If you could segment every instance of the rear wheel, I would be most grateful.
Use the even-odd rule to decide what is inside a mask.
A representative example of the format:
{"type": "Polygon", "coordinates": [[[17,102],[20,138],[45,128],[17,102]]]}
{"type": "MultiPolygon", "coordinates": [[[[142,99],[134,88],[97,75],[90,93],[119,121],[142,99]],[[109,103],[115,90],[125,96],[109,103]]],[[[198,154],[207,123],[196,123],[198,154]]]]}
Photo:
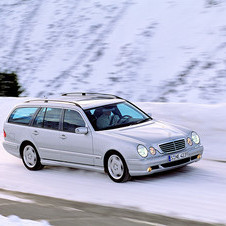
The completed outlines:
{"type": "Polygon", "coordinates": [[[40,161],[40,158],[35,148],[32,144],[27,144],[23,147],[22,154],[22,159],[24,164],[27,169],[32,170],[39,170],[43,168],[43,166],[40,161]]]}
{"type": "Polygon", "coordinates": [[[129,180],[130,178],[130,177],[127,166],[124,159],[118,154],[116,153],[109,155],[107,162],[107,172],[110,178],[115,182],[125,182],[129,180]]]}

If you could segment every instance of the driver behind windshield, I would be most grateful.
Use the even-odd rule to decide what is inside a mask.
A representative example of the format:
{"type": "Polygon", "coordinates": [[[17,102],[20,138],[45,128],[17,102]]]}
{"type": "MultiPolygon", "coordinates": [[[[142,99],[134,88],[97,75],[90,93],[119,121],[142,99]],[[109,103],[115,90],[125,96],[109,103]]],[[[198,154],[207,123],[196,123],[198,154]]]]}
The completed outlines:
{"type": "Polygon", "coordinates": [[[106,128],[113,125],[116,125],[119,119],[119,116],[118,115],[114,115],[113,110],[115,109],[109,108],[104,108],[103,110],[103,114],[98,117],[96,123],[97,128],[100,129],[106,128]]]}
{"type": "Polygon", "coordinates": [[[98,108],[87,109],[85,112],[94,129],[98,131],[101,130],[113,129],[115,128],[124,127],[145,122],[151,119],[150,117],[134,106],[127,102],[118,102],[120,103],[96,107],[98,108]]]}

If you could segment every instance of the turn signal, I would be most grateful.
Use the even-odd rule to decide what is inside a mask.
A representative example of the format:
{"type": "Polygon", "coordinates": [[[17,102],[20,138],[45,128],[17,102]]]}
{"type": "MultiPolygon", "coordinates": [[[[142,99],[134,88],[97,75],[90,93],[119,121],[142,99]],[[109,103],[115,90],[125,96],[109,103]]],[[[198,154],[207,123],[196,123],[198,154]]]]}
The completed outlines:
{"type": "Polygon", "coordinates": [[[201,159],[202,155],[200,153],[197,157],[197,159],[201,159]]]}
{"type": "Polygon", "coordinates": [[[154,155],[156,154],[156,150],[152,147],[149,148],[151,154],[154,155]]]}
{"type": "Polygon", "coordinates": [[[187,139],[187,143],[191,146],[193,143],[191,139],[191,138],[188,137],[187,139]]]}
{"type": "Polygon", "coordinates": [[[151,172],[152,170],[152,168],[150,166],[147,170],[147,172],[151,172]]]}

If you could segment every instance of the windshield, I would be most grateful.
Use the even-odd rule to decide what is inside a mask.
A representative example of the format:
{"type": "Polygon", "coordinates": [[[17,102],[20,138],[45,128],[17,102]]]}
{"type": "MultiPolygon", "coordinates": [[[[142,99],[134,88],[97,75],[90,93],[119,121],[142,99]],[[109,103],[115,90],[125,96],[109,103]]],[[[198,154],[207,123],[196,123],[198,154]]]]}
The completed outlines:
{"type": "Polygon", "coordinates": [[[98,107],[91,109],[85,110],[85,112],[92,125],[95,130],[104,130],[118,128],[140,123],[150,120],[151,120],[151,118],[140,110],[131,104],[127,102],[121,102],[123,103],[119,103],[98,107]]]}

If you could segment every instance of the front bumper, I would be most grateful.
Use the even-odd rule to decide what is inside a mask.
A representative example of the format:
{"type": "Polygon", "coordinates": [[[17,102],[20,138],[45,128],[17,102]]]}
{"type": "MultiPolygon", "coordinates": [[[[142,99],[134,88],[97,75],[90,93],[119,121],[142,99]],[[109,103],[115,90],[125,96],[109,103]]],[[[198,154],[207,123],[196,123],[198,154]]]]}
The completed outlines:
{"type": "Polygon", "coordinates": [[[127,160],[127,165],[131,176],[140,176],[147,175],[163,171],[169,170],[183,166],[184,166],[193,162],[196,162],[200,160],[200,156],[202,156],[203,152],[203,146],[200,145],[191,149],[185,149],[181,151],[174,153],[164,153],[166,154],[160,156],[152,157],[145,159],[138,159],[134,160],[134,159],[127,160]],[[175,161],[169,161],[169,155],[174,154],[178,154],[183,153],[186,152],[186,157],[175,161]]]}

